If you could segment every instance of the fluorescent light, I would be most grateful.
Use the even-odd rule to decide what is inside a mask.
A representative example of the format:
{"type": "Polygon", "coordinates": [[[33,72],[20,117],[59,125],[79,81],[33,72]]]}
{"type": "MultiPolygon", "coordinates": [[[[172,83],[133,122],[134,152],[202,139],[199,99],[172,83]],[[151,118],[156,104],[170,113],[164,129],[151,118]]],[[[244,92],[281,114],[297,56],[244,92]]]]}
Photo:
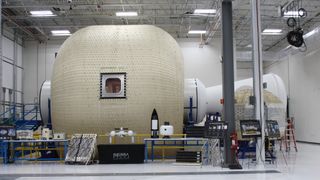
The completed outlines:
{"type": "Polygon", "coordinates": [[[299,15],[298,11],[286,11],[288,12],[284,12],[284,17],[290,17],[299,16],[299,15]]]}
{"type": "Polygon", "coordinates": [[[281,33],[282,31],[282,29],[265,29],[264,28],[263,33],[281,33]]]}
{"type": "Polygon", "coordinates": [[[194,12],[194,14],[215,14],[216,13],[216,9],[195,9],[194,12]]]}
{"type": "Polygon", "coordinates": [[[116,16],[138,16],[138,13],[136,12],[116,12],[116,16]]]}
{"type": "Polygon", "coordinates": [[[207,32],[204,30],[189,30],[188,34],[204,34],[207,32]]]}
{"type": "Polygon", "coordinates": [[[282,29],[264,29],[262,33],[262,35],[281,35],[282,33],[282,29]]]}
{"type": "Polygon", "coordinates": [[[53,36],[70,36],[71,34],[69,30],[52,30],[51,32],[53,36]]]}
{"type": "Polygon", "coordinates": [[[68,34],[69,33],[70,35],[70,31],[68,30],[52,30],[51,33],[54,34],[68,34]]]}
{"type": "Polygon", "coordinates": [[[71,36],[71,34],[52,34],[52,36],[71,36]]]}
{"type": "Polygon", "coordinates": [[[303,38],[307,38],[313,35],[318,32],[318,29],[315,29],[309,32],[304,35],[303,34],[303,38]]]}
{"type": "Polygon", "coordinates": [[[282,33],[264,33],[263,31],[262,35],[282,35],[282,33]]]}
{"type": "Polygon", "coordinates": [[[40,17],[55,16],[57,15],[53,14],[53,12],[49,10],[42,10],[40,11],[30,11],[31,16],[40,17]]]}

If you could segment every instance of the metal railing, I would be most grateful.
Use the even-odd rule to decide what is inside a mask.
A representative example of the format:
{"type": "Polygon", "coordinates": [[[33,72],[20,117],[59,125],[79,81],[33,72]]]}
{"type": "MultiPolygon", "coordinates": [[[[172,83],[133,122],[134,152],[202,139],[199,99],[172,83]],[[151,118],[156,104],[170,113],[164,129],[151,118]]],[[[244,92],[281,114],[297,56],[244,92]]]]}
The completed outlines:
{"type": "Polygon", "coordinates": [[[17,104],[5,105],[6,109],[3,113],[0,114],[0,125],[11,125],[20,126],[16,128],[24,129],[23,128],[24,126],[29,125],[30,121],[40,121],[41,119],[39,115],[40,111],[39,110],[39,104],[29,103],[27,104],[17,104]]]}

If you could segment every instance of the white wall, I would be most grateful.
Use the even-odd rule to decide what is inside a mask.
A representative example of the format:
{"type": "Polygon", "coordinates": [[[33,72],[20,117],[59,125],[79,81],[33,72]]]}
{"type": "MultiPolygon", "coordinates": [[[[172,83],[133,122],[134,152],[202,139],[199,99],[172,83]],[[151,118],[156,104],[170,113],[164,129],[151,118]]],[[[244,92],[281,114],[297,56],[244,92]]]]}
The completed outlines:
{"type": "MultiPolygon", "coordinates": [[[[221,58],[222,54],[221,47],[221,39],[215,39],[208,45],[203,46],[203,48],[199,48],[200,43],[198,39],[177,39],[179,45],[180,45],[184,58],[184,68],[185,78],[198,78],[203,82],[206,87],[210,87],[216,85],[220,85],[222,81],[222,69],[221,58]]],[[[239,80],[251,77],[251,70],[249,69],[250,65],[246,62],[237,62],[236,69],[237,78],[235,79],[239,80]]]]}
{"type": "MultiPolygon", "coordinates": [[[[202,48],[199,48],[199,43],[198,39],[191,38],[189,39],[177,39],[179,45],[180,45],[184,58],[184,68],[185,78],[199,78],[203,82],[206,87],[221,84],[222,80],[221,73],[221,65],[220,61],[221,53],[221,40],[219,39],[214,40],[210,45],[207,45],[202,48]]],[[[57,52],[63,41],[55,40],[51,40],[44,44],[40,44],[34,41],[27,41],[23,50],[23,55],[24,59],[23,64],[24,70],[24,100],[26,103],[30,103],[37,99],[40,87],[44,80],[50,80],[55,56],[55,52],[57,52]]],[[[237,71],[238,79],[248,78],[251,74],[251,70],[248,68],[247,63],[241,63],[237,71]]]]}
{"type": "Polygon", "coordinates": [[[24,73],[24,103],[32,103],[38,101],[39,88],[40,88],[42,83],[46,80],[50,80],[54,61],[55,59],[55,54],[63,42],[64,41],[49,41],[46,43],[39,43],[35,41],[26,41],[24,46],[23,53],[24,60],[23,62],[23,66],[25,70],[24,73]]]}
{"type": "Polygon", "coordinates": [[[295,55],[290,55],[279,61],[272,64],[265,68],[265,73],[272,72],[277,74],[284,80],[290,100],[290,114],[295,118],[296,136],[297,140],[303,141],[320,143],[320,135],[319,131],[320,127],[319,113],[320,105],[320,59],[320,49],[313,50],[315,51],[304,53],[299,53],[295,55]]]}
{"type": "MultiPolygon", "coordinates": [[[[6,91],[4,95],[4,101],[8,101],[11,99],[12,101],[12,94],[10,99],[9,95],[9,90],[7,89],[14,89],[13,84],[14,56],[14,50],[15,46],[13,40],[8,38],[9,37],[2,36],[2,83],[2,87],[6,89],[6,91]]],[[[22,48],[21,44],[16,46],[17,60],[17,78],[16,85],[18,92],[16,92],[17,98],[17,102],[20,103],[22,102],[22,71],[23,73],[22,64],[22,48]]]]}

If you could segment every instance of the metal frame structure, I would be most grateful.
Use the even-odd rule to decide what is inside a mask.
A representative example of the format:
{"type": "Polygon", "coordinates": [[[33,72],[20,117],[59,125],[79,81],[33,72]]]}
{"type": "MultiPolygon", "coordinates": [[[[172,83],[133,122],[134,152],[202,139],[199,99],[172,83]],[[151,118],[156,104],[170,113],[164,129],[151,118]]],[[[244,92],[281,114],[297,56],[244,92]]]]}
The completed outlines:
{"type": "MultiPolygon", "coordinates": [[[[222,36],[220,11],[221,12],[220,0],[131,0],[73,0],[71,4],[66,0],[59,0],[55,1],[47,0],[4,0],[3,6],[2,16],[6,25],[17,30],[25,39],[35,39],[41,41],[45,41],[49,38],[53,38],[50,33],[51,30],[60,29],[67,29],[73,32],[80,28],[91,25],[146,24],[152,24],[164,29],[175,37],[194,37],[199,38],[199,35],[191,35],[187,34],[188,30],[193,29],[200,29],[209,31],[201,39],[203,44],[209,43],[213,39],[222,36]],[[29,13],[30,10],[51,10],[58,16],[46,17],[32,17],[29,13]],[[217,16],[213,15],[197,15],[192,12],[197,8],[217,8],[217,16]],[[137,11],[139,15],[136,17],[118,17],[114,14],[118,11],[137,11]]],[[[262,28],[281,28],[285,32],[280,36],[266,36],[262,37],[263,43],[263,50],[271,51],[287,47],[286,34],[290,29],[285,23],[286,19],[282,17],[278,12],[280,7],[284,7],[291,1],[285,0],[261,0],[261,16],[262,28]]],[[[250,10],[251,12],[250,0],[233,0],[233,25],[237,48],[250,50],[251,38],[251,30],[250,32],[251,21],[250,10]]],[[[308,12],[308,16],[302,20],[301,24],[304,28],[305,32],[311,31],[315,24],[319,24],[320,17],[319,13],[320,9],[320,1],[316,0],[305,0],[301,2],[303,6],[308,12]]]]}
{"type": "Polygon", "coordinates": [[[7,104],[8,109],[0,114],[0,118],[1,120],[0,124],[3,125],[15,125],[17,130],[18,129],[32,129],[38,127],[41,123],[39,116],[39,105],[37,104],[23,104],[16,103],[8,105],[7,104]],[[21,117],[17,116],[17,112],[18,113],[22,116],[21,117]]]}
{"type": "Polygon", "coordinates": [[[205,138],[146,138],[144,139],[145,149],[145,162],[148,162],[148,151],[149,147],[148,144],[151,143],[150,150],[151,148],[151,159],[153,162],[155,158],[154,154],[154,150],[156,147],[165,148],[170,148],[177,149],[187,147],[200,147],[201,150],[201,148],[207,141],[207,139],[205,138]]]}
{"type": "Polygon", "coordinates": [[[38,161],[42,160],[49,161],[54,161],[58,160],[60,161],[64,161],[64,157],[66,157],[68,145],[68,140],[5,140],[1,142],[1,146],[3,158],[3,163],[6,164],[9,162],[19,160],[29,160],[38,161]],[[33,153],[38,153],[41,151],[49,151],[52,150],[56,150],[60,152],[60,157],[58,158],[46,158],[40,159],[35,155],[33,158],[33,153]],[[10,153],[11,151],[11,156],[9,156],[7,149],[10,153]],[[54,143],[54,145],[49,145],[49,143],[54,143]],[[29,157],[28,156],[27,158],[25,153],[27,153],[29,157]]]}
{"type": "Polygon", "coordinates": [[[223,161],[223,159],[220,144],[220,139],[213,139],[209,138],[202,148],[202,157],[201,166],[205,165],[218,166],[222,165],[223,161]]]}

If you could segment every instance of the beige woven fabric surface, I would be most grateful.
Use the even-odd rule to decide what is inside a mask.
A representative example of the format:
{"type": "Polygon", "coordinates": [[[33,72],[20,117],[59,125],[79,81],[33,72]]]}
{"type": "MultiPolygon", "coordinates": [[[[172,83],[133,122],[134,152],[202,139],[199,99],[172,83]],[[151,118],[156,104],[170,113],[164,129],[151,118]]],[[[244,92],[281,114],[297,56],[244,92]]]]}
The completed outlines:
{"type": "Polygon", "coordinates": [[[64,42],[59,51],[54,66],[52,78],[52,117],[53,127],[55,131],[64,132],[68,134],[77,133],[91,133],[104,134],[118,127],[126,127],[138,133],[150,133],[150,119],[153,108],[156,108],[160,121],[160,126],[165,121],[169,121],[174,127],[175,133],[181,133],[183,122],[183,58],[179,47],[176,41],[167,33],[161,29],[154,26],[146,25],[128,25],[124,26],[92,26],[84,28],[76,32],[64,42]],[[127,76],[126,99],[100,99],[100,73],[110,73],[113,72],[126,72],[127,76]]]}

